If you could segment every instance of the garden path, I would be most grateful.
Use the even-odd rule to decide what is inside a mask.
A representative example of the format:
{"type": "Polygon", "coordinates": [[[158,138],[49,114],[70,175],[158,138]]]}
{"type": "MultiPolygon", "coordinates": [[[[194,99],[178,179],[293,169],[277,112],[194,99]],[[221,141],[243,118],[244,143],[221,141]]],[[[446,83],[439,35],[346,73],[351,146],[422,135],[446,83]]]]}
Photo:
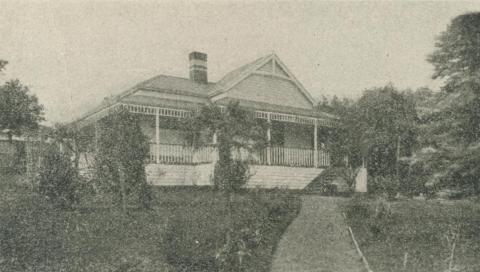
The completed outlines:
{"type": "Polygon", "coordinates": [[[338,201],[345,201],[345,199],[332,197],[310,196],[304,196],[301,210],[297,218],[293,221],[284,234],[279,243],[274,256],[271,272],[290,272],[294,271],[299,272],[309,271],[328,272],[359,272],[364,271],[363,265],[355,249],[348,232],[346,223],[337,207],[338,201]]]}

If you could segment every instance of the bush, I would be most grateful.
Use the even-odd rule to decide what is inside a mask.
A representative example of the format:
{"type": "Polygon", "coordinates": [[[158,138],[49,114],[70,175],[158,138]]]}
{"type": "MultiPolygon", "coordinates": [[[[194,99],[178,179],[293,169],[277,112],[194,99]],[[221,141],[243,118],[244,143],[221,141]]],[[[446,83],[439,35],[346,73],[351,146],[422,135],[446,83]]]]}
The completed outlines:
{"type": "Polygon", "coordinates": [[[176,217],[169,221],[163,240],[162,246],[162,250],[166,255],[166,259],[168,263],[174,266],[179,270],[184,271],[217,271],[218,269],[215,258],[215,253],[218,247],[221,245],[224,238],[223,234],[225,230],[221,222],[217,222],[207,214],[202,214],[205,216],[196,216],[192,214],[192,216],[176,217]]]}
{"type": "Polygon", "coordinates": [[[375,177],[370,177],[369,179],[368,188],[369,186],[368,191],[375,194],[383,194],[387,196],[389,198],[394,198],[395,196],[398,192],[400,187],[397,178],[393,176],[377,176],[375,177]]]}
{"type": "Polygon", "coordinates": [[[214,173],[214,185],[216,189],[222,190],[237,191],[248,181],[249,175],[249,167],[247,161],[233,160],[232,161],[226,162],[218,161],[215,166],[214,173]]]}
{"type": "Polygon", "coordinates": [[[219,202],[214,201],[200,204],[196,203],[187,204],[177,208],[176,214],[183,214],[170,220],[162,240],[162,251],[165,252],[167,261],[181,271],[269,271],[275,247],[283,233],[298,213],[301,203],[300,197],[287,190],[277,189],[273,190],[243,191],[235,195],[231,217],[225,208],[225,198],[223,194],[211,192],[213,195],[212,199],[219,197],[219,202]]]}
{"type": "Polygon", "coordinates": [[[47,198],[52,203],[60,207],[65,208],[70,207],[78,201],[77,188],[78,190],[78,176],[69,157],[65,154],[61,152],[56,144],[51,144],[44,152],[39,172],[38,178],[39,192],[47,198]]]}
{"type": "Polygon", "coordinates": [[[374,203],[368,198],[360,196],[354,197],[343,206],[343,210],[350,226],[354,229],[361,229],[370,241],[375,241],[385,236],[387,228],[391,223],[393,219],[390,203],[383,198],[377,198],[374,203]]]}
{"type": "Polygon", "coordinates": [[[355,222],[354,218],[369,218],[370,216],[370,207],[363,197],[357,196],[355,196],[349,200],[345,205],[343,210],[347,218],[352,219],[354,219],[349,222],[350,224],[354,222],[355,222]]]}

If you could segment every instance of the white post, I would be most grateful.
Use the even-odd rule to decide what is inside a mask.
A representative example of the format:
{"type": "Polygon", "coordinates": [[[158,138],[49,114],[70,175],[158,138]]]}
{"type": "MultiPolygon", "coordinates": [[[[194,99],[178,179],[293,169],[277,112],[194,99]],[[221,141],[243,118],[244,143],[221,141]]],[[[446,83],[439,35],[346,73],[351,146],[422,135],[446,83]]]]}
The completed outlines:
{"type": "Polygon", "coordinates": [[[315,119],[314,124],[314,166],[315,168],[318,167],[318,145],[317,124],[317,119],[315,119]]]}
{"type": "Polygon", "coordinates": [[[155,158],[157,165],[160,161],[160,135],[159,122],[160,124],[159,115],[159,109],[156,109],[155,114],[155,134],[156,138],[155,153],[155,158]]]}
{"type": "Polygon", "coordinates": [[[270,113],[268,113],[267,118],[268,125],[267,134],[267,165],[270,165],[271,163],[271,127],[270,129],[271,125],[270,113]]]}
{"type": "Polygon", "coordinates": [[[211,151],[212,155],[212,163],[215,164],[218,160],[218,153],[217,144],[218,140],[217,138],[217,134],[215,131],[212,138],[213,147],[211,151]]]}
{"type": "Polygon", "coordinates": [[[216,131],[213,135],[212,140],[212,142],[214,145],[217,144],[217,134],[216,131]]]}

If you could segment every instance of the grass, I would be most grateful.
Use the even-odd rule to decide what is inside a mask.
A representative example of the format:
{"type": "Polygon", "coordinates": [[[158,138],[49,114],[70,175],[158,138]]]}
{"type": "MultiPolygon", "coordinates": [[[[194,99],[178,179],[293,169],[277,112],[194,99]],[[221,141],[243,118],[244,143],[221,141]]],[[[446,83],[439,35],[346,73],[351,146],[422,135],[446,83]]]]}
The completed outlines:
{"type": "Polygon", "coordinates": [[[452,264],[452,271],[472,272],[480,270],[480,216],[480,204],[469,200],[446,201],[432,200],[427,201],[407,199],[390,202],[379,202],[375,199],[363,198],[355,198],[342,207],[347,215],[348,222],[352,227],[360,247],[368,260],[373,271],[419,271],[448,271],[453,241],[455,242],[454,258],[452,264]],[[405,253],[408,254],[405,262],[405,253]],[[454,235],[458,235],[456,239],[454,239],[454,235]]]}
{"type": "MultiPolygon", "coordinates": [[[[199,266],[200,260],[215,261],[215,255],[225,242],[225,233],[227,229],[225,208],[226,203],[223,195],[210,189],[186,188],[156,189],[153,209],[148,211],[130,206],[127,215],[122,214],[103,197],[99,196],[86,199],[74,210],[60,210],[53,207],[27,185],[22,185],[10,178],[3,177],[0,182],[0,271],[183,271],[215,271],[219,266],[211,263],[207,266],[199,266]]],[[[236,228],[257,231],[262,235],[260,241],[253,246],[243,264],[244,271],[269,271],[275,247],[283,232],[297,214],[300,207],[299,198],[284,191],[263,191],[255,192],[247,191],[236,196],[233,216],[236,228]]]]}

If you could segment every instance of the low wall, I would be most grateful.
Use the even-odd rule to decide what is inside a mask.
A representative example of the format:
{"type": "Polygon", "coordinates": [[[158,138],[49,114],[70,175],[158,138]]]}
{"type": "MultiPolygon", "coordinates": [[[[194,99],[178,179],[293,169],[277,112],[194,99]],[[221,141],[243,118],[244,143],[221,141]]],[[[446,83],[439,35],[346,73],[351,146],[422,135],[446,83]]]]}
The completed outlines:
{"type": "MultiPolygon", "coordinates": [[[[147,181],[150,184],[160,186],[213,186],[214,163],[209,164],[187,165],[150,164],[146,165],[147,181]]],[[[250,188],[280,188],[303,189],[321,173],[324,169],[316,168],[293,167],[277,166],[252,166],[250,169],[251,178],[245,187],[250,188]]]]}
{"type": "Polygon", "coordinates": [[[146,167],[147,182],[153,185],[164,186],[189,186],[196,185],[198,186],[213,185],[213,176],[214,166],[213,162],[208,164],[186,165],[148,164],[146,167]]]}

